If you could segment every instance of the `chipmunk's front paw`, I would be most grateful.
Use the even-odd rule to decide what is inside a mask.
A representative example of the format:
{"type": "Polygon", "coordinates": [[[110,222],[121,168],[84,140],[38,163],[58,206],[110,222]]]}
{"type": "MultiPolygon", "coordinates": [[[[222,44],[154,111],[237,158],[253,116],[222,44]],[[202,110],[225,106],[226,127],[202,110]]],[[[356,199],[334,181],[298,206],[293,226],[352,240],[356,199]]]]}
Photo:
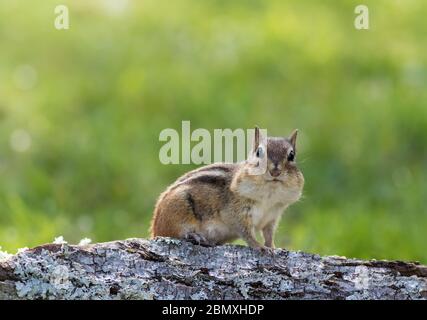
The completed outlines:
{"type": "Polygon", "coordinates": [[[270,255],[274,255],[275,253],[274,249],[273,247],[263,246],[261,248],[262,252],[264,252],[270,255]]]}
{"type": "Polygon", "coordinates": [[[262,245],[258,245],[260,246],[253,247],[261,253],[263,254],[274,255],[274,248],[262,245]]]}

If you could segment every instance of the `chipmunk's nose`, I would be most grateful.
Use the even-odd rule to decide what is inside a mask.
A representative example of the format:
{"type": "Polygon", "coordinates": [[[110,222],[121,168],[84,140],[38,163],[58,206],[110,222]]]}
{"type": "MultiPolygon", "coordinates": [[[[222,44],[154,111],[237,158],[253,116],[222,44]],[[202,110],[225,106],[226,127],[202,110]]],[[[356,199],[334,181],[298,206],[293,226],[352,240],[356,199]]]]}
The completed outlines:
{"type": "Polygon", "coordinates": [[[281,174],[281,170],[280,170],[276,168],[275,168],[271,170],[270,169],[270,173],[272,177],[277,177],[281,174]]]}

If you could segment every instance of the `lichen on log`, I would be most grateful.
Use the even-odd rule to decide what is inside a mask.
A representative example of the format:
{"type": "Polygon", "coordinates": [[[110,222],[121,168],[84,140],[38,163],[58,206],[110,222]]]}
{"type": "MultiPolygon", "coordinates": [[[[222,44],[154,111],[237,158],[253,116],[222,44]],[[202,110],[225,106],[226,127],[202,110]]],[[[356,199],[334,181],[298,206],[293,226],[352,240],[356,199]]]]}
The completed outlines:
{"type": "Polygon", "coordinates": [[[427,299],[427,267],[414,262],[363,260],[334,256],[321,256],[314,254],[275,249],[273,254],[243,246],[229,245],[206,247],[170,238],[157,238],[152,240],[136,239],[84,245],[48,244],[25,250],[0,261],[0,299],[427,299]]]}

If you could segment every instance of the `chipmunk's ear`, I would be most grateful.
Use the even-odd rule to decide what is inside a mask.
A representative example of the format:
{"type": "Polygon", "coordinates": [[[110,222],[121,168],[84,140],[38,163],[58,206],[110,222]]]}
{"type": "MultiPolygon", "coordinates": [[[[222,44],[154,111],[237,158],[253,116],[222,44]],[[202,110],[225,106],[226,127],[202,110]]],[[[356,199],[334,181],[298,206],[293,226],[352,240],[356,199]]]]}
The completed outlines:
{"type": "Polygon", "coordinates": [[[296,149],[296,142],[298,133],[298,129],[295,129],[288,138],[289,142],[290,142],[294,149],[295,151],[296,149]]]}
{"type": "Polygon", "coordinates": [[[255,152],[260,145],[266,146],[266,135],[265,137],[263,133],[262,131],[265,131],[264,133],[266,133],[266,131],[264,129],[262,130],[257,126],[255,126],[254,135],[252,143],[252,151],[255,152]]]}
{"type": "MultiPolygon", "coordinates": [[[[265,129],[261,129],[257,126],[255,126],[252,142],[252,147],[247,159],[247,163],[249,164],[248,173],[250,175],[260,175],[265,173],[267,169],[267,132],[265,129]]],[[[247,133],[252,135],[251,129],[247,133]]]]}
{"type": "Polygon", "coordinates": [[[258,126],[255,126],[255,130],[253,142],[253,148],[254,152],[258,147],[260,142],[260,131],[258,126]]]}

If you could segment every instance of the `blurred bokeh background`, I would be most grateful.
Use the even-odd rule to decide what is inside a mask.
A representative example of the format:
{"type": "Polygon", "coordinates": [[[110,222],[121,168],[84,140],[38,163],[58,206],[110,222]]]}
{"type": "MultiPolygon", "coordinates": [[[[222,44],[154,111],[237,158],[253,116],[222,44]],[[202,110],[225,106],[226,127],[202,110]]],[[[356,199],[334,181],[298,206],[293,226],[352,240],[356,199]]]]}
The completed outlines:
{"type": "Polygon", "coordinates": [[[195,167],[191,165],[162,165],[159,160],[159,132],[166,128],[181,129],[181,120],[190,120],[192,128],[250,128],[256,123],[274,135],[287,135],[294,128],[300,128],[298,160],[306,178],[304,199],[289,209],[279,225],[276,244],[285,248],[353,257],[419,260],[427,264],[427,81],[427,1],[368,0],[363,2],[370,10],[370,31],[358,31],[354,27],[356,1],[263,1],[189,0],[167,1],[84,0],[52,1],[3,0],[0,5],[0,247],[13,253],[19,248],[49,242],[60,235],[73,244],[86,236],[97,242],[132,237],[146,237],[154,204],[159,193],[181,174],[195,167]],[[54,7],[59,4],[68,5],[71,29],[59,31],[54,28],[54,7]]]}

